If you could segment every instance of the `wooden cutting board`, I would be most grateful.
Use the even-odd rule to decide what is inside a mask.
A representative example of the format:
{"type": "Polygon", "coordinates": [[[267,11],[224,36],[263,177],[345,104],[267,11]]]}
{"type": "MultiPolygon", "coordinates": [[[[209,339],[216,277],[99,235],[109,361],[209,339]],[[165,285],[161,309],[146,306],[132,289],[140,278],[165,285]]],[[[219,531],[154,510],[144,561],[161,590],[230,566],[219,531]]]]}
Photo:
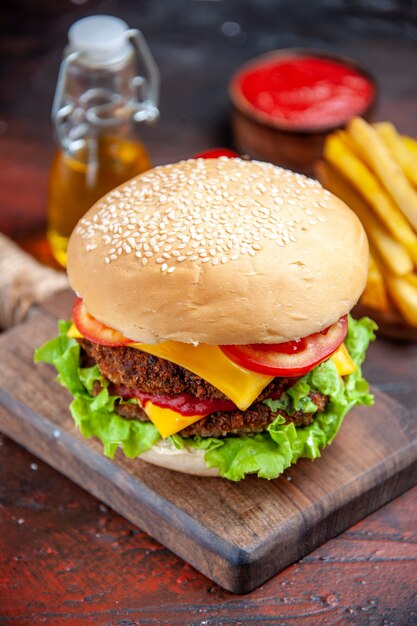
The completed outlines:
{"type": "Polygon", "coordinates": [[[68,317],[71,296],[65,293],[33,312],[28,321],[0,336],[0,430],[120,513],[224,588],[239,593],[250,591],[284,568],[407,489],[417,481],[417,420],[404,407],[385,394],[377,391],[375,407],[354,409],[346,419],[335,441],[317,461],[301,460],[278,479],[270,481],[249,477],[238,484],[220,479],[192,477],[149,465],[139,460],[130,460],[118,453],[113,461],[102,456],[98,441],[84,439],[74,427],[68,408],[70,395],[55,382],[56,370],[44,364],[33,365],[33,349],[56,334],[56,317],[68,317]]]}

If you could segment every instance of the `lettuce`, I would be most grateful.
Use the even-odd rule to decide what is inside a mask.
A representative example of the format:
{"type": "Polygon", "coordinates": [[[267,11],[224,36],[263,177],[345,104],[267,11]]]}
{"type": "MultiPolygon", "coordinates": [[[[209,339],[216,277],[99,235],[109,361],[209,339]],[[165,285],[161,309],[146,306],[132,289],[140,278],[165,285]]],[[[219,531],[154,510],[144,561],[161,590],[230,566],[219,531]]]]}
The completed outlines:
{"type": "MultiPolygon", "coordinates": [[[[178,434],[171,437],[171,443],[177,448],[192,448],[204,451],[207,466],[218,468],[221,476],[234,481],[242,479],[246,474],[255,473],[261,478],[274,479],[301,457],[315,459],[319,457],[321,449],[332,442],[347,412],[354,406],[360,404],[370,405],[374,402],[367,383],[361,373],[361,367],[368,345],[374,338],[375,324],[367,318],[356,320],[350,317],[347,337],[345,342],[349,352],[357,367],[353,374],[341,378],[331,360],[324,362],[300,379],[277,400],[264,400],[274,413],[281,409],[289,413],[296,411],[315,413],[317,408],[308,396],[311,390],[327,395],[329,399],[324,412],[317,413],[309,426],[295,427],[293,423],[287,424],[279,414],[263,433],[221,438],[207,438],[195,437],[185,440],[178,434]]],[[[60,321],[59,326],[59,335],[35,351],[35,362],[43,362],[54,365],[58,372],[57,380],[68,389],[74,397],[70,409],[75,423],[85,437],[96,437],[102,442],[104,454],[113,457],[118,447],[122,448],[127,457],[134,458],[151,448],[161,437],[152,423],[125,419],[115,413],[114,404],[119,398],[109,395],[106,381],[96,366],[89,368],[80,368],[80,348],[78,342],[66,336],[70,323],[60,321]],[[99,381],[102,389],[94,398],[91,393],[95,381],[99,381]]]]}
{"type": "Polygon", "coordinates": [[[35,362],[43,362],[54,365],[58,372],[57,380],[70,391],[74,398],[70,405],[70,410],[75,423],[79,427],[82,434],[88,438],[95,436],[102,442],[104,454],[112,458],[120,445],[126,456],[130,458],[135,458],[145,451],[151,448],[160,438],[158,431],[151,423],[125,419],[114,412],[114,405],[117,400],[123,401],[115,396],[110,396],[107,389],[108,384],[101,374],[97,366],[90,368],[80,368],[80,347],[77,341],[68,337],[67,333],[72,322],[59,321],[58,326],[60,335],[36,350],[34,357],[35,362]],[[102,388],[101,392],[94,398],[91,394],[94,381],[99,381],[102,388]]]}

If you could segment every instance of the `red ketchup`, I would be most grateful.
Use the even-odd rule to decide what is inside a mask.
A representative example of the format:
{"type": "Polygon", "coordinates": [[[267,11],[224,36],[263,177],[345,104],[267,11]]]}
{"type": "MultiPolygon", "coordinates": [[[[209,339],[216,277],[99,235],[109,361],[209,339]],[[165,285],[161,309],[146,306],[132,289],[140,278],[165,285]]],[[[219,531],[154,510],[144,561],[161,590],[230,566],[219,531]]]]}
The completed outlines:
{"type": "Polygon", "coordinates": [[[370,80],[363,74],[349,66],[326,58],[310,56],[296,56],[279,59],[270,59],[245,71],[238,75],[235,85],[249,104],[271,120],[293,129],[315,130],[339,125],[355,115],[363,114],[374,98],[374,88],[370,80]]]}
{"type": "MultiPolygon", "coordinates": [[[[200,399],[185,393],[174,396],[147,393],[142,391],[111,383],[109,386],[109,393],[120,397],[124,400],[128,400],[134,398],[138,399],[144,408],[149,401],[161,408],[167,408],[177,412],[185,416],[201,415],[201,417],[217,412],[228,412],[240,409],[231,401],[214,398],[206,398],[200,399]]],[[[269,396],[273,399],[278,399],[286,389],[296,382],[296,378],[288,378],[285,384],[269,396]]]]}
{"type": "Polygon", "coordinates": [[[151,402],[155,405],[161,408],[167,408],[177,412],[185,416],[199,415],[204,416],[212,413],[239,410],[232,401],[212,398],[199,399],[185,393],[174,396],[146,393],[139,390],[128,388],[121,385],[115,385],[111,384],[109,387],[109,394],[119,396],[125,400],[134,398],[138,399],[144,408],[147,402],[151,402]]]}

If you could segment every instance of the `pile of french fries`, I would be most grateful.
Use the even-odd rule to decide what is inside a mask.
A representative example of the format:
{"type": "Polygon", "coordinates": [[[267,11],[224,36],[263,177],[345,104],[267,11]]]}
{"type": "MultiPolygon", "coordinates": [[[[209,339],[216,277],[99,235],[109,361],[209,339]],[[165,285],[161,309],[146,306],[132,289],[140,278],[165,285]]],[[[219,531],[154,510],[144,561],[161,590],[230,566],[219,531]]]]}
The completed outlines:
{"type": "Polygon", "coordinates": [[[390,122],[382,122],[371,125],[361,118],[353,118],[345,130],[335,132],[326,139],[324,150],[324,160],[317,164],[317,175],[323,186],[343,200],[358,216],[366,230],[370,245],[371,257],[367,285],[360,302],[365,306],[383,313],[397,312],[407,324],[417,328],[417,141],[399,134],[390,122]]]}

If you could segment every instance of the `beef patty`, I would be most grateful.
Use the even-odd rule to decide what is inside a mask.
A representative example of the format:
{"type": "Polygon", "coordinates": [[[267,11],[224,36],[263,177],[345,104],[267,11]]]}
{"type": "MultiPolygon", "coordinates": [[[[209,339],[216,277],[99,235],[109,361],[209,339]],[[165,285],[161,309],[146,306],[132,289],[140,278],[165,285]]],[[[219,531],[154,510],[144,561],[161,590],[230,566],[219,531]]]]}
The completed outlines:
{"type": "MultiPolygon", "coordinates": [[[[203,379],[189,371],[169,361],[126,346],[111,347],[93,343],[83,339],[79,341],[85,353],[83,359],[83,367],[96,363],[104,377],[115,384],[137,389],[147,393],[170,395],[176,395],[187,393],[197,398],[207,398],[228,399],[221,391],[203,379]]],[[[297,378],[275,378],[263,391],[256,400],[260,401],[267,398],[278,398],[282,393],[296,382],[297,378]]]]}
{"type": "MultiPolygon", "coordinates": [[[[279,415],[285,418],[286,423],[293,423],[297,426],[308,426],[313,420],[315,414],[298,412],[290,416],[283,411],[272,412],[269,407],[261,402],[256,401],[246,411],[233,411],[213,413],[203,418],[179,432],[178,434],[185,438],[197,435],[203,437],[221,437],[230,434],[256,433],[264,431],[269,424],[279,415]]],[[[143,409],[137,404],[115,404],[115,411],[120,415],[128,419],[139,419],[143,421],[150,421],[143,409]]],[[[323,411],[327,402],[327,397],[318,393],[311,393],[310,397],[318,408],[318,412],[323,411]]]]}
{"type": "MultiPolygon", "coordinates": [[[[149,393],[168,395],[176,395],[187,393],[198,398],[213,398],[228,399],[219,390],[201,378],[187,370],[171,362],[125,346],[111,347],[95,344],[84,339],[79,341],[82,348],[82,367],[90,366],[96,363],[105,378],[115,384],[137,389],[149,393]]],[[[306,426],[312,422],[315,414],[298,412],[289,415],[282,411],[274,412],[261,401],[267,398],[277,398],[296,382],[297,378],[275,378],[263,391],[253,404],[245,411],[232,411],[212,413],[179,432],[182,437],[191,437],[197,435],[204,437],[221,437],[229,434],[238,435],[244,433],[262,432],[279,415],[283,415],[287,424],[292,422],[297,426],[306,426]]],[[[147,414],[138,404],[115,403],[115,411],[126,419],[138,419],[142,421],[149,421],[147,414]]],[[[310,397],[317,407],[319,412],[323,411],[327,402],[327,396],[311,391],[310,397]]],[[[98,381],[94,388],[94,394],[99,393],[100,387],[98,381]]]]}

